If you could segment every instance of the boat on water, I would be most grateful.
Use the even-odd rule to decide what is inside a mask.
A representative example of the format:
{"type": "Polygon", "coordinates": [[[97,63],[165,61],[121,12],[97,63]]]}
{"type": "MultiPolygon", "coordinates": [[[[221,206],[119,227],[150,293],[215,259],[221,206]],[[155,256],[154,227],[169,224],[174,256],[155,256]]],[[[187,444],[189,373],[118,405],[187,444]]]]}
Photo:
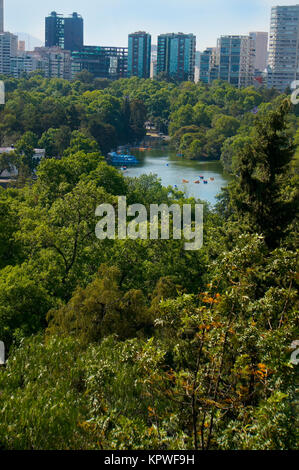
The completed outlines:
{"type": "Polygon", "coordinates": [[[196,184],[200,184],[200,182],[201,181],[197,180],[193,182],[196,184]]]}
{"type": "Polygon", "coordinates": [[[184,183],[189,183],[189,181],[184,179],[181,181],[184,183]]]}
{"type": "Polygon", "coordinates": [[[149,146],[140,146],[135,147],[130,147],[130,150],[133,151],[138,151],[142,152],[149,151],[153,150],[153,148],[149,146]]]}
{"type": "Polygon", "coordinates": [[[122,169],[127,169],[127,166],[140,164],[139,163],[139,161],[135,156],[127,154],[119,154],[116,152],[110,152],[108,155],[108,161],[113,165],[122,167],[122,169]]]}

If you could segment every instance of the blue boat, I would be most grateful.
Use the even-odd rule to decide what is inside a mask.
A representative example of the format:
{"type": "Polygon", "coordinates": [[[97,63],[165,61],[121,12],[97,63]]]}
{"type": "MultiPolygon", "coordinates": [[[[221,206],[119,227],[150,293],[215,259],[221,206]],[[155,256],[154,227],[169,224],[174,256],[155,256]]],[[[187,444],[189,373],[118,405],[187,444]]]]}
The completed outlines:
{"type": "Polygon", "coordinates": [[[139,161],[135,156],[126,154],[119,154],[115,152],[112,152],[108,154],[108,157],[109,161],[112,165],[124,167],[123,166],[135,165],[139,164],[139,161]]]}

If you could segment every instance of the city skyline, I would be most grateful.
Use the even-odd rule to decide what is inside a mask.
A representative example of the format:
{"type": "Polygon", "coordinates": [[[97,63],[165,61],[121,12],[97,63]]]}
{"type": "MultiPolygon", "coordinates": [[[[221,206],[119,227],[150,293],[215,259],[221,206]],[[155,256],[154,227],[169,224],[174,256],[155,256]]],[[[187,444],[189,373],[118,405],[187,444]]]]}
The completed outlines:
{"type": "Polygon", "coordinates": [[[157,36],[162,33],[177,32],[192,33],[197,36],[197,50],[203,50],[207,47],[215,46],[218,36],[230,34],[246,34],[250,31],[269,31],[271,7],[278,5],[297,5],[299,1],[245,0],[229,0],[225,2],[218,0],[203,1],[199,0],[185,0],[183,9],[181,0],[163,0],[164,4],[161,7],[161,1],[153,0],[148,4],[142,6],[135,0],[110,0],[109,6],[94,0],[89,0],[83,4],[77,0],[48,1],[41,4],[35,0],[28,0],[25,4],[19,0],[11,0],[5,3],[5,30],[13,32],[22,31],[44,41],[44,19],[52,10],[67,15],[76,11],[83,16],[85,24],[85,44],[90,45],[94,44],[126,47],[129,33],[140,30],[149,32],[152,36],[153,44],[157,44],[157,36]],[[20,11],[20,15],[16,16],[14,11],[20,11]]]}

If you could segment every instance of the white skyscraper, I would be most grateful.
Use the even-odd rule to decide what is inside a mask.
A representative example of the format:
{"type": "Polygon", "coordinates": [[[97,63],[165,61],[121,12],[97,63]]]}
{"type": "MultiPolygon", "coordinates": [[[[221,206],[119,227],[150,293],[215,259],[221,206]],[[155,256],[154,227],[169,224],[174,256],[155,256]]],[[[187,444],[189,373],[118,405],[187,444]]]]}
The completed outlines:
{"type": "Polygon", "coordinates": [[[8,32],[4,32],[4,1],[0,0],[0,74],[10,75],[11,71],[11,59],[17,55],[18,43],[18,37],[13,34],[8,32]]]}
{"type": "Polygon", "coordinates": [[[268,33],[266,32],[250,32],[249,34],[251,38],[252,36],[255,51],[255,55],[254,64],[255,69],[260,71],[262,72],[266,69],[267,65],[268,55],[268,33]]]}
{"type": "Polygon", "coordinates": [[[0,35],[0,74],[10,75],[11,69],[11,58],[17,56],[18,41],[18,37],[12,33],[6,32],[2,32],[0,35]]]}
{"type": "Polygon", "coordinates": [[[272,8],[270,33],[269,48],[268,86],[273,87],[283,92],[288,87],[290,87],[292,82],[299,79],[299,5],[293,5],[291,6],[277,6],[272,8]]]}

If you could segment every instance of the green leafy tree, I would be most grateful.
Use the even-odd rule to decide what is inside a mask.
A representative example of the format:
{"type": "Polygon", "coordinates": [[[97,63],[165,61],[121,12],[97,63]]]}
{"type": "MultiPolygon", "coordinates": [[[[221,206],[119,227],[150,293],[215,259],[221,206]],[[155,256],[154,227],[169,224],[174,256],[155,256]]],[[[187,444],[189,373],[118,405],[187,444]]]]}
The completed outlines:
{"type": "Polygon", "coordinates": [[[150,330],[152,322],[141,291],[133,290],[124,293],[119,289],[119,285],[121,274],[119,270],[115,268],[109,268],[103,265],[100,269],[98,275],[95,280],[84,289],[78,288],[69,303],[58,310],[49,312],[48,318],[49,322],[48,333],[52,335],[58,334],[73,335],[81,340],[86,344],[93,342],[98,342],[104,337],[113,334],[123,340],[137,335],[141,335],[146,329],[150,330]]]}
{"type": "MultiPolygon", "coordinates": [[[[19,261],[20,259],[21,250],[20,247],[14,238],[14,233],[18,230],[19,226],[18,221],[18,214],[12,199],[6,198],[0,200],[0,270],[9,264],[13,265],[19,261]]],[[[0,195],[1,198],[1,192],[0,195]]]]}
{"type": "Polygon", "coordinates": [[[28,336],[36,333],[42,330],[46,325],[46,315],[49,309],[55,305],[55,300],[51,297],[43,286],[41,281],[36,274],[31,271],[30,267],[25,264],[20,266],[8,266],[0,271],[0,277],[0,336],[8,350],[13,341],[20,341],[24,336],[28,336]]]}
{"type": "Polygon", "coordinates": [[[85,153],[92,153],[99,152],[99,147],[96,141],[87,136],[86,134],[80,131],[73,131],[71,135],[70,142],[68,147],[65,151],[64,155],[69,155],[73,153],[79,152],[81,151],[85,153]]]}
{"type": "Polygon", "coordinates": [[[221,152],[221,157],[220,159],[222,164],[225,171],[233,173],[237,171],[239,164],[239,156],[242,152],[246,145],[250,144],[251,140],[251,136],[241,135],[237,134],[236,136],[226,139],[222,147],[221,152]]]}
{"type": "Polygon", "coordinates": [[[56,129],[51,128],[46,131],[42,136],[38,143],[40,147],[45,149],[47,157],[57,157],[62,155],[65,149],[69,146],[70,142],[71,136],[70,128],[66,126],[61,127],[56,129]]]}
{"type": "Polygon", "coordinates": [[[292,220],[294,216],[294,201],[285,199],[281,193],[288,174],[289,165],[294,153],[294,147],[286,128],[286,117],[290,107],[289,102],[285,101],[275,110],[269,112],[266,118],[258,119],[252,137],[252,143],[247,144],[239,156],[239,164],[237,170],[239,179],[232,187],[233,202],[240,214],[247,214],[253,230],[263,233],[269,246],[276,246],[292,220]]]}

